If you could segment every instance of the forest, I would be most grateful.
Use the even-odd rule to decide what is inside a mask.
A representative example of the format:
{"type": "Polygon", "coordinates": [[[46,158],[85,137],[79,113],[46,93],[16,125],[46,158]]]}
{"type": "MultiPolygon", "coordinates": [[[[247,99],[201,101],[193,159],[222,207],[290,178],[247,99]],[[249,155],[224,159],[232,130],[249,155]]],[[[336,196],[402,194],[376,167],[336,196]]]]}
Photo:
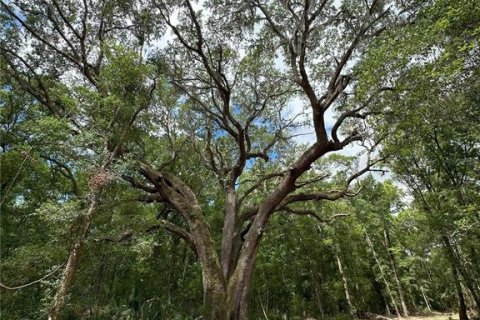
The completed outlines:
{"type": "Polygon", "coordinates": [[[2,0],[0,19],[0,319],[28,319],[295,320],[412,319],[469,320],[480,319],[480,1],[471,0],[2,0]]]}

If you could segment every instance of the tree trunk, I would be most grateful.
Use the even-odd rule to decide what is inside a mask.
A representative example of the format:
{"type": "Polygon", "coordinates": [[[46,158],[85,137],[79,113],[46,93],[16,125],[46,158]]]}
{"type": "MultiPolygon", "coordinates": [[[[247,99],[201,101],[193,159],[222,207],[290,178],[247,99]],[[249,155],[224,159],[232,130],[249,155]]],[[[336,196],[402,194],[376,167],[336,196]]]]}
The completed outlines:
{"type": "Polygon", "coordinates": [[[316,143],[306,150],[298,160],[294,162],[272,193],[258,206],[253,215],[253,219],[242,246],[240,240],[239,229],[245,221],[238,213],[234,184],[227,189],[224,224],[222,231],[221,255],[217,254],[209,228],[195,194],[182,180],[169,172],[156,170],[146,163],[140,163],[139,172],[154,185],[159,197],[159,201],[167,203],[177,211],[188,224],[189,230],[183,230],[180,235],[193,243],[202,269],[202,273],[204,297],[204,314],[207,319],[218,320],[245,320],[247,316],[247,302],[258,251],[261,239],[268,221],[272,213],[288,203],[281,203],[295,188],[295,182],[299,176],[309,169],[312,163],[326,153],[334,150],[334,145],[325,140],[324,144],[316,143]],[[237,251],[238,242],[240,246],[237,251]]]}
{"type": "Polygon", "coordinates": [[[320,285],[317,278],[314,273],[314,271],[311,271],[312,281],[314,285],[315,295],[321,318],[323,319],[325,316],[324,308],[323,306],[321,294],[320,289],[320,285]]]}
{"type": "Polygon", "coordinates": [[[387,316],[391,316],[391,313],[389,305],[387,300],[385,299],[386,312],[387,316]]]}
{"type": "Polygon", "coordinates": [[[455,250],[448,237],[444,235],[442,236],[445,246],[446,250],[451,262],[455,267],[456,271],[460,274],[464,281],[465,286],[467,287],[474,301],[477,312],[480,312],[480,298],[475,287],[475,280],[470,277],[470,276],[461,263],[459,259],[456,254],[455,250]]]}
{"type": "Polygon", "coordinates": [[[340,249],[338,245],[339,244],[335,245],[335,256],[338,268],[341,276],[345,294],[346,298],[349,308],[349,312],[352,317],[355,317],[356,311],[351,299],[348,286],[348,280],[346,275],[343,269],[342,263],[339,255],[340,253],[340,249]]]}
{"type": "Polygon", "coordinates": [[[390,286],[387,280],[384,272],[383,267],[380,263],[375,250],[372,242],[368,235],[369,234],[365,231],[366,240],[369,247],[371,251],[378,268],[379,268],[380,274],[383,281],[384,282],[386,291],[391,301],[392,305],[393,305],[397,316],[401,315],[400,314],[396,300],[393,295],[391,291],[390,286]]]}
{"type": "Polygon", "coordinates": [[[77,268],[80,251],[81,251],[84,245],[84,241],[89,229],[93,215],[96,209],[98,200],[98,193],[94,193],[90,202],[88,210],[82,218],[79,235],[77,237],[70,251],[67,263],[61,277],[59,285],[52,302],[49,313],[49,320],[56,320],[61,319],[60,315],[63,308],[68,291],[73,281],[77,268]]]}
{"type": "Polygon", "coordinates": [[[221,254],[221,261],[222,271],[226,279],[230,277],[233,267],[234,263],[234,259],[236,255],[234,243],[238,238],[238,230],[236,226],[237,206],[237,199],[235,191],[232,184],[232,186],[228,188],[226,197],[225,202],[224,219],[224,223],[222,231],[221,254]]]}
{"type": "Polygon", "coordinates": [[[454,281],[458,297],[459,307],[459,320],[468,320],[467,310],[464,297],[463,292],[458,273],[457,266],[455,259],[454,253],[449,240],[445,235],[442,238],[444,242],[445,248],[451,264],[454,281]]]}
{"type": "MultiPolygon", "coordinates": [[[[472,245],[470,245],[470,252],[473,266],[476,266],[475,270],[480,276],[480,261],[479,256],[474,246],[472,245]]],[[[479,236],[478,241],[480,241],[480,237],[479,236]]]]}
{"type": "MultiPolygon", "coordinates": [[[[227,317],[228,311],[228,307],[227,302],[228,294],[226,291],[225,280],[224,280],[220,264],[215,251],[205,250],[209,248],[204,248],[203,252],[199,252],[199,259],[202,265],[202,274],[204,297],[204,314],[208,319],[217,320],[230,319],[227,317]]],[[[197,245],[197,250],[201,248],[201,245],[197,245]]],[[[213,244],[210,248],[213,249],[213,244]]]]}
{"type": "Polygon", "coordinates": [[[459,249],[454,243],[452,246],[455,256],[457,264],[457,268],[460,274],[464,280],[464,284],[468,290],[465,290],[469,295],[473,301],[472,305],[476,306],[476,311],[480,314],[480,292],[478,291],[477,280],[474,275],[470,273],[475,271],[471,268],[465,268],[465,264],[459,251],[459,249]]]}
{"type": "Polygon", "coordinates": [[[389,229],[387,223],[386,219],[382,212],[382,217],[384,233],[385,246],[387,251],[388,255],[394,274],[395,281],[397,285],[399,295],[400,303],[402,308],[403,316],[408,317],[409,312],[406,303],[404,291],[400,278],[398,269],[395,257],[392,251],[392,246],[389,229]]]}
{"type": "Polygon", "coordinates": [[[243,320],[247,319],[247,300],[257,256],[259,246],[265,227],[270,215],[278,204],[289,192],[291,188],[278,188],[270,197],[270,201],[267,200],[259,209],[255,218],[250,228],[243,246],[240,252],[237,264],[235,270],[229,280],[228,290],[230,295],[229,300],[229,305],[232,311],[232,316],[231,320],[243,320]]]}
{"type": "Polygon", "coordinates": [[[424,300],[426,304],[427,310],[430,312],[432,312],[432,309],[427,296],[426,295],[425,291],[422,285],[420,283],[420,289],[424,300]]]}
{"type": "Polygon", "coordinates": [[[399,295],[400,303],[402,308],[403,316],[408,317],[409,314],[405,298],[404,290],[400,280],[399,274],[395,258],[391,250],[391,248],[389,240],[387,242],[387,249],[388,255],[394,274],[395,281],[397,285],[399,295]]]}
{"type": "Polygon", "coordinates": [[[205,319],[216,320],[228,320],[233,319],[229,315],[229,311],[227,307],[226,296],[225,291],[218,290],[212,286],[205,290],[204,293],[203,312],[205,319]]]}
{"type": "Polygon", "coordinates": [[[459,320],[468,320],[467,311],[467,310],[463,293],[462,287],[460,283],[457,269],[454,264],[453,266],[452,264],[452,271],[454,278],[455,286],[457,291],[459,303],[459,320]]]}

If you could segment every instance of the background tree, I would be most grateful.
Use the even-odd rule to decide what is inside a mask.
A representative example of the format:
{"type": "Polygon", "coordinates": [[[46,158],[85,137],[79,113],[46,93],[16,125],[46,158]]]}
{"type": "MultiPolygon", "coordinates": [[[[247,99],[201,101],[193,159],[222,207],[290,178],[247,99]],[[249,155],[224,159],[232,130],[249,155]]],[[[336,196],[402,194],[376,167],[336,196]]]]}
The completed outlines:
{"type": "Polygon", "coordinates": [[[471,271],[467,271],[462,263],[471,264],[468,253],[476,252],[477,248],[463,252],[459,233],[473,233],[464,236],[470,239],[476,232],[478,221],[477,207],[478,199],[476,164],[478,156],[478,113],[475,104],[478,94],[478,6],[471,1],[438,1],[421,14],[420,24],[405,28],[403,36],[388,38],[386,47],[381,45],[371,52],[372,56],[383,56],[383,71],[399,68],[404,71],[395,75],[390,72],[377,74],[381,79],[374,75],[370,79],[381,82],[394,83],[399,92],[398,101],[392,101],[391,118],[387,118],[386,125],[395,132],[386,139],[385,150],[396,150],[391,167],[407,185],[415,198],[416,205],[427,214],[429,223],[445,249],[457,286],[461,318],[467,318],[462,286],[466,288],[478,311],[478,286],[471,271]],[[385,49],[392,46],[398,48],[396,57],[389,56],[385,49]]]}

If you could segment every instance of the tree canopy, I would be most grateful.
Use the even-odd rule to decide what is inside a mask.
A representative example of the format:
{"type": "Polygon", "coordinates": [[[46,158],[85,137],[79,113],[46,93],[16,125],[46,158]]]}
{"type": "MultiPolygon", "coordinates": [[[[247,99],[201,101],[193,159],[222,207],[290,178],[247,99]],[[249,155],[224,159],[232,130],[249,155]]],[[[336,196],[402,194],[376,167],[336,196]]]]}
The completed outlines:
{"type": "Polygon", "coordinates": [[[191,319],[198,317],[221,320],[272,319],[339,316],[364,318],[376,314],[405,316],[425,310],[450,311],[458,307],[461,320],[480,312],[479,231],[480,86],[479,69],[480,9],[475,0],[399,1],[377,0],[353,1],[213,1],[2,0],[0,57],[1,153],[1,314],[8,318],[91,319],[191,319]]]}

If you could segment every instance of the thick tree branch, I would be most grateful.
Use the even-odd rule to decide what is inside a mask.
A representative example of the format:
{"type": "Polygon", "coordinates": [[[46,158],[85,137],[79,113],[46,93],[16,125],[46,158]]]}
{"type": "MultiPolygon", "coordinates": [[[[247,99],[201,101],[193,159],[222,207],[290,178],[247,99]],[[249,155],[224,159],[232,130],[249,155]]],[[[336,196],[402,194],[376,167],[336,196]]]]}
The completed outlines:
{"type": "Polygon", "coordinates": [[[172,223],[165,220],[161,219],[159,224],[150,226],[150,227],[146,229],[146,232],[151,232],[151,231],[159,229],[159,228],[163,228],[175,235],[183,239],[193,251],[196,255],[198,255],[194,240],[191,233],[184,229],[172,223]]]}

